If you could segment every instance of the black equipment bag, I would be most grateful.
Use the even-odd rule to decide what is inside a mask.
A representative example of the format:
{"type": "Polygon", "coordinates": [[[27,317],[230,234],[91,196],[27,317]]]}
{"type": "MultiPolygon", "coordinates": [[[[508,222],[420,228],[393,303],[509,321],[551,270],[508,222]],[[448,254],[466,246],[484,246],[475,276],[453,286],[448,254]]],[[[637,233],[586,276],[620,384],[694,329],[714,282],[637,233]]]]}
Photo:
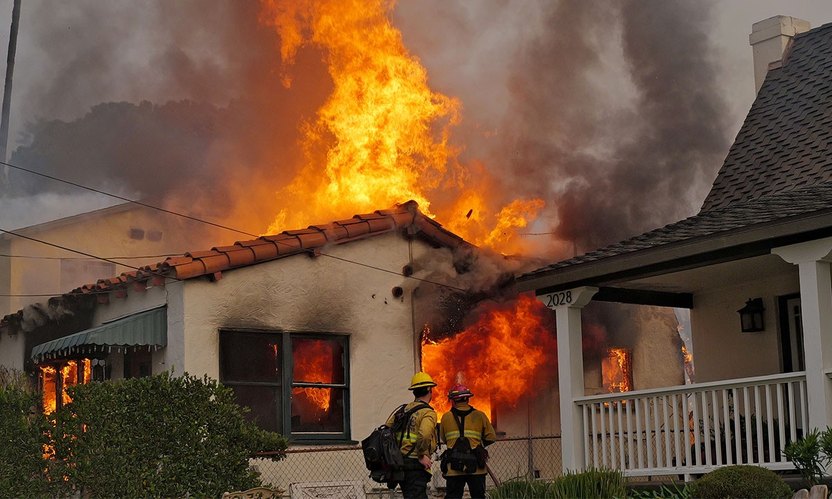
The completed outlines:
{"type": "Polygon", "coordinates": [[[400,473],[404,467],[404,457],[400,450],[406,429],[409,437],[409,423],[413,414],[419,410],[431,407],[426,403],[422,403],[406,411],[406,405],[399,406],[394,412],[395,416],[392,427],[382,425],[373,430],[370,435],[361,442],[366,467],[370,472],[370,479],[380,483],[387,483],[394,482],[403,478],[400,473]],[[396,439],[396,433],[401,433],[401,438],[396,439]]]}

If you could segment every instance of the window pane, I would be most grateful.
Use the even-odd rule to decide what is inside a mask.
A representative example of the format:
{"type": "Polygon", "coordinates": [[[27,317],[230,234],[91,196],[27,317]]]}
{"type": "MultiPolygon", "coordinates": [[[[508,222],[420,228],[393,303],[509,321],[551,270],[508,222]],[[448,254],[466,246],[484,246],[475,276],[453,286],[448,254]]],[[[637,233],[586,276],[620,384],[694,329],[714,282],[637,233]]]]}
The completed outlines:
{"type": "Polygon", "coordinates": [[[281,418],[280,389],[267,386],[252,386],[239,385],[232,386],[238,404],[252,409],[246,416],[248,420],[256,423],[260,428],[281,433],[283,432],[280,422],[281,418]]]}
{"type": "Polygon", "coordinates": [[[340,388],[293,388],[292,392],[291,413],[291,429],[292,433],[301,432],[344,432],[344,396],[345,390],[340,388]]]}
{"type": "Polygon", "coordinates": [[[338,339],[303,339],[295,337],[292,340],[293,362],[293,382],[344,384],[344,375],[343,356],[344,350],[342,341],[338,339]]]}
{"type": "Polygon", "coordinates": [[[224,381],[248,381],[271,382],[279,383],[281,379],[280,364],[280,336],[271,334],[225,332],[221,333],[221,370],[224,381]]]}

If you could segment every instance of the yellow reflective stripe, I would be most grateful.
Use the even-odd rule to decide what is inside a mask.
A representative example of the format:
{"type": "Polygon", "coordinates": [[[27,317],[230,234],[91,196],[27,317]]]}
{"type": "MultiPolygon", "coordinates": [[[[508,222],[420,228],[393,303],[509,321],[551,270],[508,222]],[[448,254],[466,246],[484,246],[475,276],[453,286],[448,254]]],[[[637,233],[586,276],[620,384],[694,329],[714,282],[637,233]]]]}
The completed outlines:
{"type": "Polygon", "coordinates": [[[459,431],[457,430],[453,430],[455,431],[450,431],[446,432],[445,437],[446,435],[446,439],[458,438],[459,436],[459,431]]]}
{"type": "Polygon", "coordinates": [[[470,430],[470,431],[466,429],[463,434],[467,437],[472,438],[479,440],[481,437],[481,432],[470,430]]]}

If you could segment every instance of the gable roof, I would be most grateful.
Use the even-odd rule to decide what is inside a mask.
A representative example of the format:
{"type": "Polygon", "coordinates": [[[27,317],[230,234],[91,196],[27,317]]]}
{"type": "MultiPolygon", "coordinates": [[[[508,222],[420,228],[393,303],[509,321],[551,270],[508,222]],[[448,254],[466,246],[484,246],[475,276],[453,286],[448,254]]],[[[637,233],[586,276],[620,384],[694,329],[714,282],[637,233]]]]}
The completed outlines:
{"type": "Polygon", "coordinates": [[[704,255],[711,254],[713,259],[724,258],[728,251],[735,255],[760,253],[778,245],[832,234],[832,23],[796,36],[781,67],[771,69],[699,213],[686,219],[580,256],[555,263],[517,277],[520,290],[540,288],[533,281],[546,275],[548,283],[558,281],[557,287],[565,287],[583,279],[597,279],[601,276],[695,259],[702,263],[709,261],[704,255]]]}
{"type": "Polygon", "coordinates": [[[421,213],[415,201],[409,201],[386,210],[378,210],[368,214],[359,214],[347,219],[324,224],[310,226],[305,229],[284,231],[279,234],[262,236],[256,239],[239,241],[229,246],[214,247],[209,250],[188,252],[181,256],[169,257],[161,262],[74,289],[69,294],[93,294],[124,289],[136,282],[156,284],[162,284],[165,278],[184,280],[208,275],[215,276],[221,272],[303,253],[317,255],[325,245],[341,244],[396,231],[405,231],[409,234],[423,239],[436,246],[470,249],[475,247],[455,234],[443,228],[440,224],[421,213]]]}
{"type": "Polygon", "coordinates": [[[702,206],[702,211],[724,208],[735,202],[754,199],[776,192],[832,180],[832,23],[795,36],[780,68],[771,68],[702,206]]]}

